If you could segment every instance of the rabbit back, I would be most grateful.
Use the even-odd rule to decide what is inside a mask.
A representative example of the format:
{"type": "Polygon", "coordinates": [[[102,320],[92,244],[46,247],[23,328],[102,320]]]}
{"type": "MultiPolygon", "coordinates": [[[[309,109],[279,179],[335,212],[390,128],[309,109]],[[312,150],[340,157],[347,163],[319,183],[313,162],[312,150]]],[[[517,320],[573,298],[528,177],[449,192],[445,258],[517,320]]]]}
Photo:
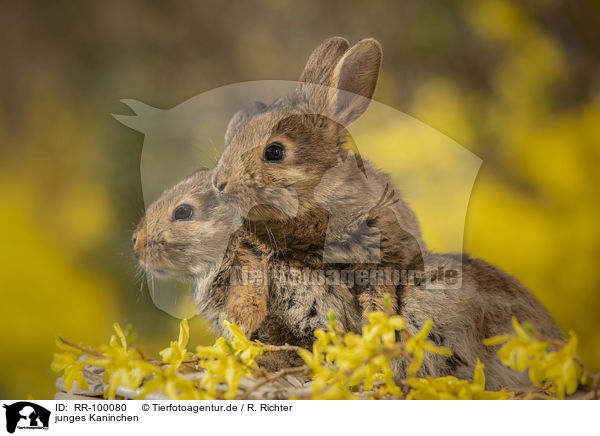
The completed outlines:
{"type": "MultiPolygon", "coordinates": [[[[434,321],[428,339],[437,345],[449,348],[453,353],[450,357],[427,353],[419,375],[438,377],[451,375],[464,379],[472,378],[478,357],[485,366],[486,388],[496,390],[505,387],[530,387],[531,383],[527,374],[515,371],[501,364],[497,355],[498,348],[484,345],[483,340],[490,337],[513,332],[512,318],[516,317],[519,322],[529,322],[540,336],[547,338],[561,338],[561,332],[543,306],[528,289],[512,276],[484,261],[464,254],[428,254],[427,264],[461,271],[462,284],[458,289],[426,289],[422,286],[408,285],[400,288],[399,303],[399,314],[406,320],[409,331],[413,334],[419,331],[428,318],[434,321]]],[[[405,377],[406,362],[395,361],[397,377],[405,377]]]]}

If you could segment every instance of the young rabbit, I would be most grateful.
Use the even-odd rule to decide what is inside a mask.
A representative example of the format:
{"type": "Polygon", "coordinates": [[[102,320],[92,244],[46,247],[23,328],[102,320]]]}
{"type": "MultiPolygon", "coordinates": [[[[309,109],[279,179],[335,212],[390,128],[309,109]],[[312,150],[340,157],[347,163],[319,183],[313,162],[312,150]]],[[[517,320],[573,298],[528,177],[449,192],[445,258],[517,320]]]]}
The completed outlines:
{"type": "MultiPolygon", "coordinates": [[[[381,56],[379,44],[373,40],[364,40],[347,52],[348,42],[341,38],[334,38],[325,42],[313,52],[301,79],[301,84],[294,94],[269,106],[255,102],[234,115],[226,135],[226,148],[216,169],[214,182],[221,198],[234,204],[248,214],[247,226],[264,244],[271,244],[275,254],[275,270],[281,265],[292,269],[306,267],[316,270],[326,270],[325,265],[335,263],[337,269],[359,269],[392,265],[403,268],[422,269],[422,242],[416,217],[401,198],[395,198],[389,177],[372,169],[370,165],[343,148],[347,135],[344,126],[356,119],[365,111],[375,87],[381,56]],[[330,92],[334,84],[345,92],[330,92]],[[352,80],[354,75],[365,77],[363,81],[352,80]]],[[[312,335],[312,330],[323,326],[328,308],[322,307],[315,295],[288,287],[275,292],[285,301],[296,299],[302,293],[309,304],[308,311],[286,312],[290,324],[294,325],[298,334],[312,335]]],[[[362,311],[383,309],[383,295],[388,293],[395,302],[395,287],[390,285],[370,285],[352,289],[357,294],[362,311]]]]}
{"type": "MultiPolygon", "coordinates": [[[[389,177],[376,171],[344,147],[347,136],[346,127],[361,116],[367,108],[377,82],[382,57],[379,43],[369,38],[350,47],[344,38],[332,38],[324,42],[311,54],[295,93],[270,105],[254,104],[234,117],[227,132],[227,146],[214,172],[213,182],[219,197],[246,212],[245,228],[272,251],[267,268],[284,267],[290,269],[306,266],[314,270],[328,269],[328,253],[343,261],[332,266],[339,269],[373,267],[371,252],[379,248],[379,268],[390,266],[401,269],[426,268],[425,276],[434,277],[438,267],[463,272],[457,278],[462,284],[459,289],[428,290],[420,283],[392,286],[371,283],[351,289],[359,305],[343,286],[287,285],[273,280],[270,284],[268,313],[276,313],[302,345],[309,343],[312,330],[326,325],[327,303],[336,302],[335,311],[350,314],[343,327],[354,331],[357,327],[356,313],[381,308],[383,293],[392,295],[393,308],[406,319],[413,333],[420,329],[427,318],[433,319],[435,326],[430,335],[431,340],[454,351],[451,357],[428,355],[420,375],[471,377],[478,356],[485,363],[488,388],[528,384],[527,376],[503,367],[496,357],[495,350],[483,345],[482,338],[511,331],[511,317],[530,322],[543,337],[560,337],[560,332],[539,301],[514,278],[481,260],[462,255],[445,255],[422,252],[416,219],[405,203],[390,196],[392,186],[389,177]],[[368,228],[378,228],[376,236],[368,228]]],[[[400,378],[404,372],[404,362],[397,360],[395,370],[400,378]]]]}
{"type": "Polygon", "coordinates": [[[221,325],[224,319],[237,324],[247,334],[254,332],[266,316],[267,286],[258,284],[245,285],[235,276],[237,264],[257,270],[265,269],[262,263],[267,258],[258,241],[243,240],[239,231],[241,219],[232,208],[217,198],[211,185],[211,174],[209,170],[200,170],[166,191],[150,206],[133,234],[134,253],[141,265],[151,274],[192,282],[194,299],[198,304],[198,310],[212,325],[215,330],[227,335],[229,331],[221,325]]]}
{"type": "MultiPolygon", "coordinates": [[[[307,229],[293,220],[287,220],[280,226],[261,220],[246,219],[245,224],[248,233],[270,245],[274,252],[271,269],[277,271],[283,268],[287,271],[307,268],[311,271],[323,271],[325,266],[338,270],[377,267],[392,262],[397,267],[417,269],[423,269],[421,252],[424,246],[416,217],[404,201],[396,197],[388,177],[374,170],[359,157],[344,150],[322,177],[314,184],[309,215],[304,218],[310,221],[311,228],[307,229]],[[292,260],[281,255],[286,252],[295,255],[292,260]],[[333,190],[338,194],[333,197],[327,194],[333,190]],[[356,196],[357,192],[368,193],[364,196],[356,196]],[[295,232],[300,233],[300,237],[293,236],[295,232]],[[293,235],[286,240],[286,234],[293,235]]],[[[252,216],[265,210],[276,212],[283,211],[289,215],[296,215],[298,207],[306,207],[303,197],[298,198],[295,192],[290,192],[289,188],[252,181],[256,191],[262,195],[257,198],[249,197],[245,198],[246,203],[237,206],[252,216]]],[[[253,102],[239,110],[230,121],[225,136],[227,149],[250,120],[267,111],[282,106],[282,101],[278,100],[269,107],[263,103],[253,102]]],[[[382,298],[373,298],[370,303],[366,292],[359,295],[359,299],[364,299],[363,310],[382,309],[382,298]]],[[[307,316],[299,316],[297,321],[304,326],[307,316]]],[[[312,337],[312,330],[307,325],[304,329],[312,337]]],[[[395,289],[386,289],[395,295],[395,289]]],[[[288,293],[296,290],[288,289],[288,293]]]]}

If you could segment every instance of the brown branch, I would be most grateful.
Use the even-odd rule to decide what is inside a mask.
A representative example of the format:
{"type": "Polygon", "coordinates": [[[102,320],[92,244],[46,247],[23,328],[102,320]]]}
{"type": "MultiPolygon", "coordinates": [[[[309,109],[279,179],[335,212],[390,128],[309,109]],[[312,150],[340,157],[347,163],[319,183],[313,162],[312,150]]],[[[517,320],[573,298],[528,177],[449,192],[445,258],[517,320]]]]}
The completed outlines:
{"type": "MultiPolygon", "coordinates": [[[[201,361],[206,359],[204,359],[196,358],[192,359],[183,360],[180,364],[196,364],[201,361]]],[[[160,366],[170,365],[170,363],[165,362],[158,360],[149,359],[148,362],[155,365],[160,366]]]]}
{"type": "Polygon", "coordinates": [[[75,344],[59,336],[58,339],[64,344],[80,351],[85,354],[103,358],[107,357],[104,354],[92,349],[88,349],[75,344]]]}
{"type": "Polygon", "coordinates": [[[236,399],[242,400],[246,399],[254,392],[263,386],[287,375],[298,374],[306,373],[310,368],[306,365],[302,365],[304,366],[296,367],[286,368],[272,374],[266,374],[263,380],[245,391],[242,395],[236,399]]]}
{"type": "Polygon", "coordinates": [[[236,356],[236,361],[246,367],[253,374],[260,374],[257,376],[262,377],[268,377],[269,373],[265,370],[257,365],[257,367],[254,367],[250,365],[245,362],[238,356],[236,356]]]}
{"type": "Polygon", "coordinates": [[[137,346],[132,344],[131,347],[132,348],[138,352],[138,353],[142,359],[142,360],[149,361],[149,362],[153,360],[148,358],[147,358],[140,348],[137,346]]]}
{"type": "Polygon", "coordinates": [[[600,374],[596,374],[590,371],[583,362],[581,358],[575,354],[574,359],[581,367],[585,375],[590,378],[591,382],[591,387],[594,394],[594,400],[598,400],[600,396],[600,374]]]}
{"type": "MultiPolygon", "coordinates": [[[[58,339],[66,345],[76,349],[80,351],[85,354],[101,358],[108,357],[102,353],[95,350],[82,347],[71,342],[59,336],[58,339]]],[[[168,365],[170,364],[159,360],[151,359],[147,358],[141,351],[138,347],[132,346],[140,355],[141,359],[155,365],[160,366],[168,365]]],[[[202,359],[198,358],[181,361],[182,364],[194,364],[198,363],[202,359]]]]}

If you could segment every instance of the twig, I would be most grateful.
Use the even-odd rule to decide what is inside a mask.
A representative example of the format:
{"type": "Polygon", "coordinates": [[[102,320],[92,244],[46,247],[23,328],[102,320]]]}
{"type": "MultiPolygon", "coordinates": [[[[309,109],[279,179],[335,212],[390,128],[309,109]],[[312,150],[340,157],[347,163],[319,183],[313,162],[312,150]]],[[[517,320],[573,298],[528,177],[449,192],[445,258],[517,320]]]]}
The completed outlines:
{"type": "Polygon", "coordinates": [[[104,354],[99,352],[92,349],[87,349],[78,345],[75,344],[59,336],[58,339],[63,343],[66,345],[76,349],[80,351],[85,354],[92,355],[98,357],[102,357],[102,358],[106,357],[104,354]]]}
{"type": "Polygon", "coordinates": [[[308,365],[302,365],[304,366],[296,367],[286,368],[279,371],[270,375],[266,374],[263,380],[245,391],[238,399],[243,400],[247,399],[250,395],[261,387],[278,379],[287,375],[298,374],[306,373],[309,369],[308,365]]]}
{"type": "MultiPolygon", "coordinates": [[[[196,359],[191,359],[184,360],[180,363],[182,364],[196,364],[202,360],[206,360],[205,359],[195,358],[196,359]]],[[[164,361],[155,360],[149,359],[151,360],[146,360],[150,363],[160,366],[170,365],[170,363],[162,362],[164,361]]]]}
{"type": "Polygon", "coordinates": [[[132,343],[131,348],[132,348],[137,351],[142,359],[142,360],[151,361],[152,359],[147,358],[140,348],[137,346],[133,344],[132,343]]]}
{"type": "Polygon", "coordinates": [[[591,387],[594,395],[593,399],[598,400],[600,395],[600,374],[596,374],[590,371],[583,362],[581,358],[575,354],[574,359],[581,367],[585,375],[589,377],[591,381],[591,387]]]}
{"type": "MultiPolygon", "coordinates": [[[[102,353],[95,350],[82,347],[71,342],[59,336],[58,339],[66,345],[76,349],[80,351],[85,354],[92,355],[96,357],[104,358],[107,356],[102,353]]],[[[147,358],[141,351],[138,347],[132,346],[140,355],[141,359],[149,363],[160,366],[168,365],[170,364],[159,360],[151,359],[147,358]]],[[[184,364],[194,364],[198,363],[202,359],[197,358],[185,360],[180,363],[184,364]]]]}

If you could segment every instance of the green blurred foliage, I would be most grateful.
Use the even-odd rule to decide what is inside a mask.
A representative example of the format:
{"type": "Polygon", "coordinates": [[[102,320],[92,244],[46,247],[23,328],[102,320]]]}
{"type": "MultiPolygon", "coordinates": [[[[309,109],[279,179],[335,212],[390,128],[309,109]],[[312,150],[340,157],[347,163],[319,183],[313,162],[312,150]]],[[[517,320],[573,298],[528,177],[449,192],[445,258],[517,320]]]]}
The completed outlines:
{"type": "MultiPolygon", "coordinates": [[[[416,117],[477,154],[484,162],[471,197],[465,232],[465,251],[486,259],[518,277],[545,303],[562,328],[578,332],[581,354],[592,370],[600,370],[600,270],[600,203],[598,199],[600,151],[600,6],[598,2],[529,1],[349,2],[335,1],[183,2],[107,1],[101,2],[3,2],[0,15],[2,67],[0,71],[0,289],[3,311],[0,323],[3,333],[0,363],[0,397],[50,398],[54,379],[48,367],[57,333],[95,346],[109,334],[113,322],[132,323],[151,353],[176,334],[178,321],[154,308],[131,254],[130,233],[144,212],[138,167],[143,137],[118,124],[109,114],[123,112],[119,98],[137,98],[159,107],[170,107],[201,92],[229,83],[265,79],[296,79],[310,51],[324,38],[340,34],[353,41],[372,35],[384,45],[384,66],[376,99],[416,117]]],[[[190,326],[197,341],[208,343],[214,339],[201,319],[193,319],[190,326]]],[[[431,248],[442,250],[446,247],[432,230],[433,222],[423,222],[425,236],[431,248]]],[[[372,160],[403,159],[401,146],[372,160]]]]}

